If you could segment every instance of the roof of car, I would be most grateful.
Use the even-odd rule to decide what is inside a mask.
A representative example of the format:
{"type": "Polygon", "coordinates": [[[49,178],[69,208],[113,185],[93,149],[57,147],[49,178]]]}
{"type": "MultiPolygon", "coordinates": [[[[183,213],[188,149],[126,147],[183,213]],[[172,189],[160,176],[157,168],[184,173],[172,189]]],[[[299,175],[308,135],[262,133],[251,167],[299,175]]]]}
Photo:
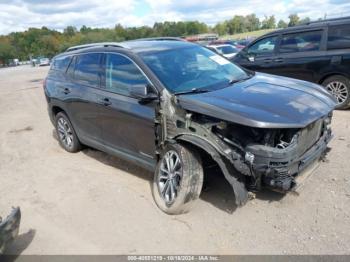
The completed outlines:
{"type": "Polygon", "coordinates": [[[126,46],[129,49],[133,51],[138,53],[143,52],[150,52],[161,51],[180,48],[194,46],[198,45],[196,44],[185,41],[163,40],[156,40],[150,41],[146,39],[141,39],[143,40],[131,41],[123,42],[122,44],[126,46]]]}
{"type": "Polygon", "coordinates": [[[116,49],[120,50],[121,49],[137,53],[144,52],[154,52],[167,50],[181,48],[188,46],[193,46],[197,44],[188,42],[178,38],[167,37],[165,38],[150,38],[134,40],[122,42],[105,42],[93,43],[82,45],[75,46],[68,48],[64,54],[82,53],[88,51],[102,51],[116,49]]]}
{"type": "Polygon", "coordinates": [[[328,19],[316,21],[313,21],[294,26],[276,30],[268,33],[263,36],[273,35],[281,33],[285,33],[290,32],[307,30],[320,28],[325,26],[332,25],[345,24],[343,23],[349,24],[350,22],[350,17],[342,17],[340,18],[328,19]]]}

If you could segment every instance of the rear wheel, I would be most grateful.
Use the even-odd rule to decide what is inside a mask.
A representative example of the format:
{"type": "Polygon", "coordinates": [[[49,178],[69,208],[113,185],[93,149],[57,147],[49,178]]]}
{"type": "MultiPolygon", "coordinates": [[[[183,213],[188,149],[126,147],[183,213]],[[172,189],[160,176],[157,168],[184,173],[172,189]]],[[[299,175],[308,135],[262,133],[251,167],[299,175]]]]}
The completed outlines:
{"type": "Polygon", "coordinates": [[[166,147],[157,165],[154,177],[152,191],[154,199],[158,207],[167,214],[180,214],[188,212],[194,203],[199,197],[203,183],[203,170],[199,154],[196,152],[188,148],[178,144],[173,144],[166,147]]]}
{"type": "Polygon", "coordinates": [[[66,114],[62,112],[59,112],[56,116],[55,118],[56,122],[56,130],[59,142],[62,147],[67,151],[73,153],[80,151],[81,147],[81,145],[76,134],[72,125],[66,114]]]}
{"type": "Polygon", "coordinates": [[[337,76],[332,76],[326,79],[322,84],[336,99],[338,104],[337,104],[336,108],[339,109],[345,109],[349,107],[350,105],[350,81],[346,77],[339,75],[335,75],[337,76]]]}

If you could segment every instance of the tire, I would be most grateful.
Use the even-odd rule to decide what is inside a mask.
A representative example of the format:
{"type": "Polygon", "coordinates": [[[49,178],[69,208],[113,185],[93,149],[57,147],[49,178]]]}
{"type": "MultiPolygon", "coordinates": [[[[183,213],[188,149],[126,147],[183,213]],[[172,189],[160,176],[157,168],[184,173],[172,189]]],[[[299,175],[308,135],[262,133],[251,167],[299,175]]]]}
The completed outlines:
{"type": "Polygon", "coordinates": [[[335,75],[326,79],[322,84],[337,100],[338,104],[337,103],[336,109],[346,109],[350,107],[350,80],[343,76],[339,75],[335,75]]]}
{"type": "Polygon", "coordinates": [[[55,117],[55,123],[56,131],[59,143],[65,150],[71,153],[74,153],[80,151],[82,146],[70,121],[66,114],[62,112],[59,112],[55,117]]]}
{"type": "Polygon", "coordinates": [[[203,184],[203,168],[199,154],[195,151],[178,144],[172,144],[166,146],[157,165],[154,176],[152,189],[153,197],[158,207],[165,213],[174,215],[186,213],[190,210],[194,203],[199,197],[203,184]],[[170,165],[175,166],[170,173],[163,172],[167,169],[167,157],[169,160],[170,165]],[[176,165],[176,157],[180,161],[176,165]],[[168,184],[166,189],[167,182],[168,184]]]}

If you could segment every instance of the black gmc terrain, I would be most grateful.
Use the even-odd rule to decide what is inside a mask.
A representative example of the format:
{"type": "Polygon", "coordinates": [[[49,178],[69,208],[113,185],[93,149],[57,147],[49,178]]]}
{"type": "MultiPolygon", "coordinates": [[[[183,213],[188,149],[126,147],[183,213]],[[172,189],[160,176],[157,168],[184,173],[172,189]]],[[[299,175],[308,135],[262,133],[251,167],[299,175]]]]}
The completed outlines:
{"type": "Polygon", "coordinates": [[[218,165],[233,189],[237,205],[244,205],[252,194],[264,186],[283,193],[297,189],[299,178],[316,164],[326,151],[327,145],[332,136],[330,127],[332,112],[336,105],[335,101],[329,93],[319,85],[299,80],[248,71],[237,66],[224,58],[201,46],[176,39],[164,38],[138,40],[119,43],[99,43],[72,47],[65,52],[55,57],[44,84],[50,118],[56,128],[60,145],[69,152],[76,152],[86,145],[128,160],[154,171],[153,194],[157,207],[169,214],[185,213],[201,193],[203,181],[203,165],[209,159],[218,165]]]}

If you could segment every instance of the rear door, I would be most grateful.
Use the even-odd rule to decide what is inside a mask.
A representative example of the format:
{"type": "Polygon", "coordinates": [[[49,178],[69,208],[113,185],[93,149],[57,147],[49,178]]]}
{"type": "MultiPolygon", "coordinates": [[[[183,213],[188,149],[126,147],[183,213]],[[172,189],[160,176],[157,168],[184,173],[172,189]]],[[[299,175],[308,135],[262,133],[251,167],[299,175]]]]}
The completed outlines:
{"type": "Polygon", "coordinates": [[[102,143],[102,120],[100,116],[101,108],[103,105],[101,103],[103,96],[101,88],[101,80],[102,70],[101,65],[102,53],[87,53],[85,54],[81,54],[76,56],[74,61],[68,69],[67,74],[73,80],[70,87],[65,90],[69,99],[66,100],[69,110],[69,115],[77,132],[80,139],[89,143],[92,142],[98,142],[102,143]]]}
{"type": "Polygon", "coordinates": [[[324,29],[315,29],[311,30],[284,34],[282,35],[275,60],[276,66],[276,74],[313,82],[317,81],[320,71],[330,63],[330,59],[326,56],[325,47],[325,36],[324,29]]]}
{"type": "Polygon", "coordinates": [[[324,71],[324,75],[336,74],[340,74],[350,78],[350,23],[345,24],[330,25],[328,29],[328,33],[327,54],[331,60],[329,67],[324,71]]]}
{"type": "Polygon", "coordinates": [[[241,51],[233,60],[235,62],[239,64],[244,67],[254,71],[269,73],[273,73],[276,69],[276,65],[275,60],[276,56],[275,52],[277,44],[279,39],[278,35],[272,35],[274,36],[269,36],[256,41],[256,42],[241,51]]]}
{"type": "Polygon", "coordinates": [[[137,65],[129,58],[122,54],[110,53],[106,53],[104,60],[105,71],[104,76],[104,98],[105,105],[102,110],[103,128],[103,139],[106,146],[125,153],[147,160],[153,159],[155,152],[155,127],[154,123],[155,119],[155,108],[156,102],[141,104],[139,100],[133,97],[130,93],[130,87],[133,85],[150,85],[149,81],[137,65]]]}

